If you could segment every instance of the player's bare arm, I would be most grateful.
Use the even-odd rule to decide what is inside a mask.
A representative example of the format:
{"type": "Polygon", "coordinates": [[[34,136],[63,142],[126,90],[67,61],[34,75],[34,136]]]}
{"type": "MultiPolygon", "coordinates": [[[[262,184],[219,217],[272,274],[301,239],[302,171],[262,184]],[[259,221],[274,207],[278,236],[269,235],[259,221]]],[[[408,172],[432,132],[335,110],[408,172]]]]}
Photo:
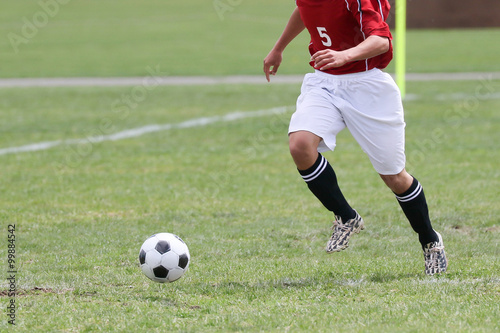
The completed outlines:
{"type": "Polygon", "coordinates": [[[329,49],[322,50],[315,53],[310,59],[315,62],[315,68],[323,70],[342,66],[349,62],[368,59],[384,53],[388,51],[390,46],[390,42],[389,38],[373,35],[354,47],[343,51],[336,51],[329,49]]]}
{"type": "Polygon", "coordinates": [[[270,75],[275,75],[281,63],[282,59],[282,54],[287,45],[298,35],[305,29],[305,25],[302,21],[298,8],[296,8],[293,12],[282,34],[276,43],[273,48],[264,60],[264,65],[263,69],[266,76],[267,81],[270,82],[270,75]]]}

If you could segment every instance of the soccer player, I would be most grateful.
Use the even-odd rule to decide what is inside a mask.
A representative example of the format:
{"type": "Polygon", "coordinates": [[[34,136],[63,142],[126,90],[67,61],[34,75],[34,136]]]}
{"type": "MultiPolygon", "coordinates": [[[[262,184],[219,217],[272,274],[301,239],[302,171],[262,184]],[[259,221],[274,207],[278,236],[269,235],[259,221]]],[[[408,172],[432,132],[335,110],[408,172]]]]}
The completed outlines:
{"type": "Polygon", "coordinates": [[[297,105],[289,125],[289,144],[290,152],[300,174],[310,190],[335,217],[333,233],[326,246],[327,253],[337,252],[347,248],[350,237],[364,229],[364,222],[360,215],[350,206],[339,187],[336,175],[331,165],[321,153],[335,148],[337,134],[346,126],[368,157],[374,168],[388,187],[393,191],[399,204],[419,238],[423,250],[425,262],[425,273],[429,275],[445,272],[448,266],[441,235],[432,228],[425,196],[421,183],[405,171],[405,128],[404,115],[400,92],[390,75],[382,71],[392,59],[392,37],[386,20],[391,6],[387,0],[296,0],[296,6],[283,32],[270,52],[265,58],[263,69],[268,81],[271,75],[275,75],[282,61],[282,54],[287,45],[306,28],[311,36],[309,47],[310,63],[315,72],[305,75],[297,105]]]}

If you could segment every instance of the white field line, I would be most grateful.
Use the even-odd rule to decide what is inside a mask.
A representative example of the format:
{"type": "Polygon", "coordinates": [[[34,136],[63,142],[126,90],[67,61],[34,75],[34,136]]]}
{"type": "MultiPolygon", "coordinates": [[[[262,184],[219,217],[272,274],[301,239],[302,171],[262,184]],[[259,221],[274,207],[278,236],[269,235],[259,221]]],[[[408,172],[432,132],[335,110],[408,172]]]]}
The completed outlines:
{"type": "MultiPolygon", "coordinates": [[[[138,77],[111,77],[63,78],[10,78],[0,79],[0,88],[14,88],[45,87],[91,87],[114,86],[169,86],[231,84],[269,84],[265,79],[264,75],[235,75],[233,76],[160,76],[138,77]]],[[[445,81],[468,80],[493,80],[500,79],[500,72],[466,72],[464,73],[407,73],[405,77],[407,81],[445,81]]],[[[282,74],[271,77],[271,83],[287,83],[298,84],[302,82],[304,75],[284,75],[282,74]]]]}
{"type": "MultiPolygon", "coordinates": [[[[127,86],[181,86],[204,85],[231,84],[269,84],[266,80],[264,75],[243,75],[239,76],[173,76],[127,77],[115,77],[59,78],[14,78],[0,79],[0,88],[19,88],[42,87],[104,87],[127,86]]],[[[282,75],[271,78],[272,83],[301,83],[305,75],[282,75]]]]}
{"type": "Polygon", "coordinates": [[[15,154],[26,152],[32,152],[45,150],[62,145],[72,145],[89,143],[97,143],[107,141],[114,141],[138,137],[149,133],[172,130],[173,129],[181,129],[197,127],[201,127],[216,123],[236,121],[242,119],[282,114],[292,109],[292,107],[283,106],[281,107],[251,111],[237,111],[220,116],[204,117],[187,120],[179,123],[153,124],[126,130],[107,135],[96,136],[92,136],[84,138],[39,142],[21,146],[4,148],[0,149],[0,155],[15,154]]]}

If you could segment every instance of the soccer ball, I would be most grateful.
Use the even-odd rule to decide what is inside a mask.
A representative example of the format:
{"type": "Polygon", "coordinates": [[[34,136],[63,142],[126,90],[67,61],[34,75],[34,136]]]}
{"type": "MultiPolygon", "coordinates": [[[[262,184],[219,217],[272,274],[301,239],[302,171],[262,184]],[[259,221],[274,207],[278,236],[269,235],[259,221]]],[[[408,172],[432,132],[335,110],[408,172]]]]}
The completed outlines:
{"type": "Polygon", "coordinates": [[[181,238],[176,235],[169,233],[159,233],[151,236],[145,241],[141,247],[139,255],[139,260],[141,268],[144,274],[153,281],[161,283],[170,282],[174,282],[184,275],[188,268],[190,260],[190,254],[187,246],[181,238]]]}

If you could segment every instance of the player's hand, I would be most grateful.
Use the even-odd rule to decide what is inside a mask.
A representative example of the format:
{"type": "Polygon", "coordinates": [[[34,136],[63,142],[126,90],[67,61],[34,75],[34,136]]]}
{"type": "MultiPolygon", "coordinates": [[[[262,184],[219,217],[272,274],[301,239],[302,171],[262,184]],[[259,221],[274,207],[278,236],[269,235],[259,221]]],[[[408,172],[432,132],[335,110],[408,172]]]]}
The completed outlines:
{"type": "Polygon", "coordinates": [[[324,49],[326,50],[321,50],[312,55],[311,61],[314,61],[314,68],[322,70],[333,68],[340,67],[346,64],[349,60],[347,56],[346,52],[341,51],[341,52],[328,49],[324,49]]]}
{"type": "Polygon", "coordinates": [[[263,64],[263,68],[267,81],[270,82],[270,75],[275,75],[277,72],[280,65],[282,61],[282,53],[277,51],[272,50],[266,57],[264,60],[263,64]]]}

